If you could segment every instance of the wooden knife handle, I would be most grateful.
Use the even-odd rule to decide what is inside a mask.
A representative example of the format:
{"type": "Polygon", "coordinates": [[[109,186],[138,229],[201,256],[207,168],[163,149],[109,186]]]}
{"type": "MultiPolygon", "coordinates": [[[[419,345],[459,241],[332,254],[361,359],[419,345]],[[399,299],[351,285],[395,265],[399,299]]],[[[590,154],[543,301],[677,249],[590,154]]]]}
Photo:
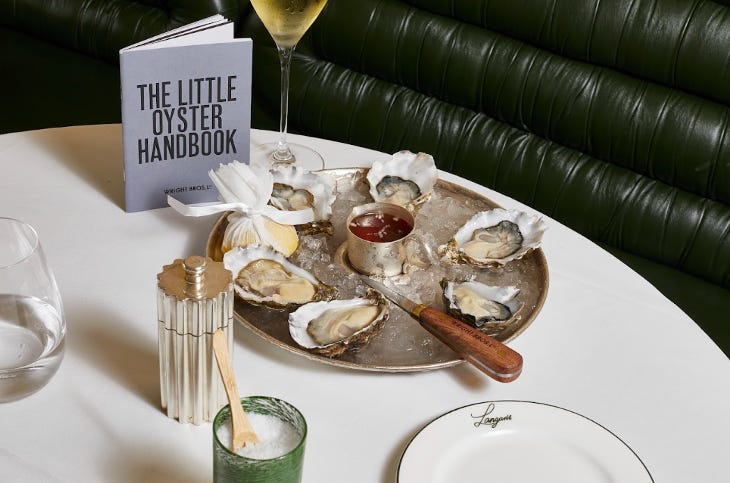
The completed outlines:
{"type": "Polygon", "coordinates": [[[520,354],[502,343],[467,324],[456,319],[432,307],[425,306],[415,313],[423,327],[459,354],[468,362],[472,364],[486,374],[499,382],[511,382],[518,378],[522,370],[523,360],[520,354]]]}

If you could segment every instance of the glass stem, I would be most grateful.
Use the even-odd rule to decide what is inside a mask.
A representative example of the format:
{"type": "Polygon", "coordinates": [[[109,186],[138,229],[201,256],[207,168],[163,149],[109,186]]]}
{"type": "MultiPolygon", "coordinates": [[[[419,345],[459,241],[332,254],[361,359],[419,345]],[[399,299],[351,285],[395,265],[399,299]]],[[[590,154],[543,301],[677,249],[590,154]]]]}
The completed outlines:
{"type": "Polygon", "coordinates": [[[276,162],[282,162],[291,163],[295,161],[292,153],[287,141],[288,117],[288,102],[290,71],[291,59],[294,47],[277,47],[281,69],[280,119],[280,137],[278,143],[277,148],[272,155],[276,162]]]}

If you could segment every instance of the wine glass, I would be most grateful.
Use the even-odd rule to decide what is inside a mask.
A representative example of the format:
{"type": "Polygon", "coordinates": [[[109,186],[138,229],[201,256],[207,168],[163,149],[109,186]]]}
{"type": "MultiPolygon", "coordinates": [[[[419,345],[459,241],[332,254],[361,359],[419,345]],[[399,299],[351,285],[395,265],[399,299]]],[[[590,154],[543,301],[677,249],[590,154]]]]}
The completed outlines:
{"type": "Polygon", "coordinates": [[[41,389],[57,371],[63,356],[66,329],[61,298],[53,275],[46,261],[36,232],[29,224],[10,218],[0,218],[0,402],[8,402],[25,397],[41,389]]]}
{"type": "Polygon", "coordinates": [[[287,142],[288,99],[291,57],[298,42],[316,19],[326,4],[328,0],[251,0],[251,4],[277,46],[281,69],[280,126],[278,143],[265,144],[261,147],[264,151],[263,156],[269,164],[295,164],[310,170],[318,170],[324,168],[324,161],[321,155],[310,148],[300,145],[287,142]]]}

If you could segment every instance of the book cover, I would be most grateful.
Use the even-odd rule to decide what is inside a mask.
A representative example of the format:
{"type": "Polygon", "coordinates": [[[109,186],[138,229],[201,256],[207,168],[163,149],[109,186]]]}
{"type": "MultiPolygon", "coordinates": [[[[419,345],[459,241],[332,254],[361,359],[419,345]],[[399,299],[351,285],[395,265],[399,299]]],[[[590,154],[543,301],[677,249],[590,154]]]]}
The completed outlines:
{"type": "Polygon", "coordinates": [[[125,190],[125,211],[132,212],[167,206],[168,193],[186,204],[217,200],[217,192],[208,175],[208,171],[235,160],[247,163],[249,159],[250,137],[252,40],[233,38],[233,24],[218,15],[152,38],[120,50],[120,60],[125,190]]]}

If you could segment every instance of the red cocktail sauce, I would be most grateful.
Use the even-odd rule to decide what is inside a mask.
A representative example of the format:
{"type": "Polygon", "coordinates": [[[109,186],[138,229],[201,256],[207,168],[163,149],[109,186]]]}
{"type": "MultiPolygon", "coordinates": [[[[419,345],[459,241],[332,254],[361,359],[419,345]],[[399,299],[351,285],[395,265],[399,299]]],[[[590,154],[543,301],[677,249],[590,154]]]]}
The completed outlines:
{"type": "Polygon", "coordinates": [[[349,225],[350,231],[358,237],[366,241],[384,243],[398,240],[406,236],[412,231],[413,227],[407,220],[395,216],[391,214],[378,211],[362,213],[352,219],[349,225]]]}

